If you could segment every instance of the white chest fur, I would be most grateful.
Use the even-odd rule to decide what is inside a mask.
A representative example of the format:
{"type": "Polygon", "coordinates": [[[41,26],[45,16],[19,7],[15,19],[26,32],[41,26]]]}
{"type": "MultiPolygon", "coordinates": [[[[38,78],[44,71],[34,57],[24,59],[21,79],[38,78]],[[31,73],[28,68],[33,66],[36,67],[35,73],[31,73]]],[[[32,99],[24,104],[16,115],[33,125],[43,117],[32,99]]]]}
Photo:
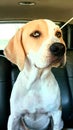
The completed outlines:
{"type": "Polygon", "coordinates": [[[48,69],[43,72],[39,77],[38,73],[36,68],[34,72],[34,67],[31,72],[28,74],[27,72],[27,76],[25,70],[22,70],[24,71],[20,73],[14,86],[11,97],[11,107],[13,111],[15,111],[15,107],[21,109],[25,112],[26,110],[31,113],[37,112],[35,111],[37,110],[39,111],[42,110],[45,112],[49,112],[54,110],[52,109],[57,109],[59,107],[60,103],[60,95],[59,88],[54,76],[53,75],[48,69]]]}
{"type": "MultiPolygon", "coordinates": [[[[58,84],[52,72],[47,69],[42,72],[43,71],[38,72],[38,69],[33,67],[31,72],[30,70],[30,73],[28,69],[25,69],[21,72],[20,73],[14,85],[12,92],[10,101],[11,109],[11,114],[12,118],[16,118],[16,117],[20,119],[21,116],[24,115],[23,117],[27,125],[32,128],[32,126],[37,129],[41,129],[46,128],[49,123],[50,119],[50,118],[48,117],[53,116],[56,121],[58,128],[60,127],[58,122],[60,122],[61,122],[60,117],[61,117],[61,113],[62,112],[58,111],[60,106],[61,101],[60,97],[60,93],[59,89],[58,84]],[[59,121],[58,121],[58,117],[59,117],[59,121]],[[56,118],[55,116],[56,114],[56,118]],[[44,123],[41,123],[42,122],[44,123]]],[[[64,124],[61,124],[61,128],[63,125],[64,124]]]]}

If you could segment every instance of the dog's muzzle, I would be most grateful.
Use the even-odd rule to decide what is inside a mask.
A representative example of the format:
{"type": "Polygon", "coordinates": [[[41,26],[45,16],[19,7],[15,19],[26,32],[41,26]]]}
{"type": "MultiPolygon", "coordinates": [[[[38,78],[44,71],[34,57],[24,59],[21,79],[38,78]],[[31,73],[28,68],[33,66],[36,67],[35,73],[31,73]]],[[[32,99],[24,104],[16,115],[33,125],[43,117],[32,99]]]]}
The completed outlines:
{"type": "Polygon", "coordinates": [[[65,51],[65,47],[62,43],[56,42],[57,43],[53,43],[50,47],[50,51],[52,55],[58,57],[62,57],[64,55],[65,51]]]}

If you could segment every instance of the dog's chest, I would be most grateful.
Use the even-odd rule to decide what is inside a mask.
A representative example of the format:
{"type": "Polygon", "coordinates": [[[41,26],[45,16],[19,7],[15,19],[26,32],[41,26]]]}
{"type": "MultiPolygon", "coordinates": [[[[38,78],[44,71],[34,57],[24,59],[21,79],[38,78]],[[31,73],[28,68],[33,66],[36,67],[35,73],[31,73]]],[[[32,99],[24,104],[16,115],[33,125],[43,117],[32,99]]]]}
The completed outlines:
{"type": "Polygon", "coordinates": [[[32,127],[34,124],[34,128],[38,126],[42,128],[43,128],[44,125],[42,124],[46,124],[46,127],[49,122],[49,120],[48,115],[49,117],[51,113],[59,108],[60,104],[60,93],[57,81],[56,82],[55,78],[51,72],[50,73],[46,72],[48,73],[45,72],[44,74],[38,77],[37,73],[36,72],[34,77],[34,73],[31,73],[32,77],[32,79],[29,75],[29,78],[25,77],[23,77],[22,73],[18,76],[21,76],[18,78],[14,87],[16,87],[13,90],[11,98],[12,103],[11,105],[14,111],[14,112],[18,113],[17,112],[21,111],[21,115],[23,112],[24,118],[24,119],[27,125],[31,126],[32,123],[32,127]],[[39,122],[44,122],[41,124],[39,124],[39,122]],[[21,84],[20,81],[20,77],[21,77],[21,84]],[[22,86],[22,90],[21,88],[22,86]]]}
{"type": "Polygon", "coordinates": [[[49,81],[45,79],[46,80],[37,79],[31,86],[31,87],[27,93],[24,99],[25,103],[26,102],[25,106],[27,111],[26,112],[25,117],[24,115],[24,119],[27,125],[32,127],[33,126],[35,128],[43,128],[45,125],[46,123],[46,127],[48,123],[49,124],[50,119],[49,120],[48,116],[51,117],[50,116],[52,112],[53,111],[58,107],[60,102],[59,98],[60,98],[59,92],[58,85],[56,81],[51,81],[51,79],[50,77],[50,81],[49,81]]]}
{"type": "Polygon", "coordinates": [[[29,111],[32,113],[36,111],[36,110],[40,110],[38,111],[42,110],[46,111],[50,111],[56,107],[57,107],[59,100],[60,96],[59,98],[60,94],[59,96],[59,90],[58,85],[55,79],[53,79],[53,77],[48,78],[50,79],[45,78],[47,79],[41,79],[39,78],[32,83],[30,88],[28,90],[25,96],[24,97],[24,102],[26,102],[26,105],[25,106],[28,110],[29,111]]]}

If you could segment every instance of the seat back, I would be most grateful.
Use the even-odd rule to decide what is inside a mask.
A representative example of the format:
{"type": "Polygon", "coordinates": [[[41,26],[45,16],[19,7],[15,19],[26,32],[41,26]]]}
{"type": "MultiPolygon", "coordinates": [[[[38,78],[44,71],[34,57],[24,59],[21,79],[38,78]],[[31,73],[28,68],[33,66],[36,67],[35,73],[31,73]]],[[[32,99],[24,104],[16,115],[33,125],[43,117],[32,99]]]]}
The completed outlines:
{"type": "Polygon", "coordinates": [[[9,109],[9,100],[11,85],[11,64],[4,56],[0,55],[0,130],[5,130],[6,129],[7,119],[8,121],[9,109]]]}
{"type": "Polygon", "coordinates": [[[6,129],[7,125],[8,117],[10,112],[10,108],[9,105],[10,107],[9,101],[12,88],[13,85],[19,72],[18,68],[10,63],[1,53],[0,58],[0,130],[6,130],[7,128],[6,129]]]}

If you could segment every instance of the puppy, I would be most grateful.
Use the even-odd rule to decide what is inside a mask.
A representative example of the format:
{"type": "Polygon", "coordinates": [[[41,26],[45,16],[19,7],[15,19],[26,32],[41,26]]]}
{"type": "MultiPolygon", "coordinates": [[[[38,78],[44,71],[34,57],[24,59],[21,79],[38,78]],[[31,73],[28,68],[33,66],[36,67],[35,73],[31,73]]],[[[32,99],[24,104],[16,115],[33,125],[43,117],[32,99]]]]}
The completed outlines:
{"type": "Polygon", "coordinates": [[[62,129],[63,125],[63,122],[61,118],[61,100],[59,87],[57,82],[54,76],[51,71],[51,68],[54,67],[62,66],[65,64],[66,60],[66,47],[62,37],[62,33],[60,28],[53,22],[49,20],[44,19],[40,19],[38,20],[34,20],[28,23],[18,30],[14,37],[10,40],[7,46],[4,51],[5,56],[12,62],[17,65],[21,72],[19,74],[15,83],[13,87],[12,94],[11,92],[10,105],[11,111],[8,122],[8,130],[31,130],[29,129],[36,130],[46,130],[52,117],[52,126],[53,130],[58,130],[62,129]]]}

